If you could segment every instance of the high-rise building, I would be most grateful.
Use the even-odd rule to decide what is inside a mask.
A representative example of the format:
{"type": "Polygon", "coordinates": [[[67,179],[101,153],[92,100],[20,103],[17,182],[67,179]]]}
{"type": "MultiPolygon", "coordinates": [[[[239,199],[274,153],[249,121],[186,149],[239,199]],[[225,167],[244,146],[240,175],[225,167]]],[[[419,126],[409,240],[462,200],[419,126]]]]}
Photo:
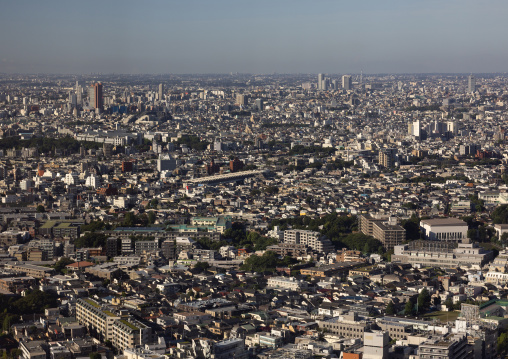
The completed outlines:
{"type": "Polygon", "coordinates": [[[328,90],[330,85],[330,79],[325,77],[322,82],[322,90],[328,90]]]}
{"type": "Polygon", "coordinates": [[[342,85],[343,89],[347,90],[351,90],[352,88],[352,77],[349,75],[343,75],[342,78],[342,85]]]}
{"type": "Polygon", "coordinates": [[[317,86],[318,90],[323,90],[323,85],[324,75],[320,73],[319,75],[318,73],[318,84],[317,86]]]}
{"type": "Polygon", "coordinates": [[[255,102],[256,107],[258,111],[263,111],[264,107],[263,99],[256,99],[255,102]]]}
{"type": "Polygon", "coordinates": [[[89,89],[89,97],[90,105],[97,109],[97,108],[101,110],[103,109],[103,100],[102,83],[94,83],[89,89]]]}
{"type": "Polygon", "coordinates": [[[76,94],[75,94],[71,92],[69,92],[69,95],[68,104],[75,107],[77,104],[77,98],[76,94]]]}
{"type": "Polygon", "coordinates": [[[162,101],[163,100],[164,92],[164,84],[160,83],[162,84],[159,84],[159,93],[158,91],[159,97],[159,101],[162,101]]]}
{"type": "Polygon", "coordinates": [[[242,106],[246,106],[248,103],[248,97],[245,95],[240,94],[236,95],[236,104],[242,106]]]}
{"type": "Polygon", "coordinates": [[[472,74],[468,76],[468,93],[474,93],[476,90],[476,80],[475,78],[472,74]]]}

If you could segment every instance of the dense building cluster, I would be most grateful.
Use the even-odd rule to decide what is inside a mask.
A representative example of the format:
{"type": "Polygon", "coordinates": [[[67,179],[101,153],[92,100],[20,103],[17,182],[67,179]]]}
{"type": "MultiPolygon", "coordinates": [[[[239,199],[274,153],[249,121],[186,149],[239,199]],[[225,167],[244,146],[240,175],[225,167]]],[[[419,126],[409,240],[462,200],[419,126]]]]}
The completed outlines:
{"type": "Polygon", "coordinates": [[[506,136],[508,77],[493,75],[228,75],[94,76],[0,75],[0,322],[4,325],[0,345],[6,356],[39,359],[117,358],[122,359],[204,358],[312,358],[373,359],[498,358],[508,352],[508,186],[506,136]]]}

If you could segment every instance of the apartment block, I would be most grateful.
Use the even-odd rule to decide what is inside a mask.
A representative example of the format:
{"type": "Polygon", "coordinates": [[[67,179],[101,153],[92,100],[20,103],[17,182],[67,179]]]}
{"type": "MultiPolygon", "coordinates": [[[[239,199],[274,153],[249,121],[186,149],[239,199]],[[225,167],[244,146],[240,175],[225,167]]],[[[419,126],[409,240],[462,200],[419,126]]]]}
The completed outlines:
{"type": "Polygon", "coordinates": [[[134,319],[121,319],[114,321],[112,327],[112,333],[113,331],[112,340],[113,346],[119,350],[122,350],[128,348],[133,348],[137,346],[142,346],[151,342],[152,331],[150,327],[134,319]]]}
{"type": "Polygon", "coordinates": [[[91,335],[103,341],[108,340],[113,340],[113,325],[115,321],[120,319],[120,317],[116,315],[105,307],[100,305],[99,303],[89,298],[79,298],[76,304],[76,320],[87,327],[91,335]]]}

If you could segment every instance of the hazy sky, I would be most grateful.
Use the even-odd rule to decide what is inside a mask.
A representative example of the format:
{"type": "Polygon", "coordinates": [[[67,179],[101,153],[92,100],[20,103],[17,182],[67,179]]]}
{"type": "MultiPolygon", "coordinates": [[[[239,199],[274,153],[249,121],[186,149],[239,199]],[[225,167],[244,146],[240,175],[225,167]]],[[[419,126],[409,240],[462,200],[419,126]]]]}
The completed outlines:
{"type": "Polygon", "coordinates": [[[233,72],[254,73],[358,73],[363,69],[364,73],[445,72],[508,72],[508,0],[308,0],[143,0],[60,1],[46,0],[2,0],[0,10],[0,72],[47,73],[225,73],[233,72]]]}

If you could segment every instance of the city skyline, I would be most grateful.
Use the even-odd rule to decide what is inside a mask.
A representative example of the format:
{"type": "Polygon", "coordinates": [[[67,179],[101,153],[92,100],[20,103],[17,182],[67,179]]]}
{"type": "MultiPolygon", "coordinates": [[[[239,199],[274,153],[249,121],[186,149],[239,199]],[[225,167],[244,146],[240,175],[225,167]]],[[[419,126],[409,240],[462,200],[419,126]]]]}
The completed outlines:
{"type": "Polygon", "coordinates": [[[135,74],[164,73],[184,74],[197,73],[361,73],[369,74],[380,73],[501,73],[507,71],[508,50],[502,48],[504,29],[503,20],[508,12],[508,5],[498,0],[438,2],[392,1],[381,4],[369,0],[363,3],[322,1],[318,4],[283,0],[275,4],[260,0],[254,4],[229,1],[181,3],[154,1],[141,4],[131,1],[72,3],[63,1],[6,3],[0,18],[1,39],[0,73],[51,73],[64,74],[115,73],[135,74]]]}

